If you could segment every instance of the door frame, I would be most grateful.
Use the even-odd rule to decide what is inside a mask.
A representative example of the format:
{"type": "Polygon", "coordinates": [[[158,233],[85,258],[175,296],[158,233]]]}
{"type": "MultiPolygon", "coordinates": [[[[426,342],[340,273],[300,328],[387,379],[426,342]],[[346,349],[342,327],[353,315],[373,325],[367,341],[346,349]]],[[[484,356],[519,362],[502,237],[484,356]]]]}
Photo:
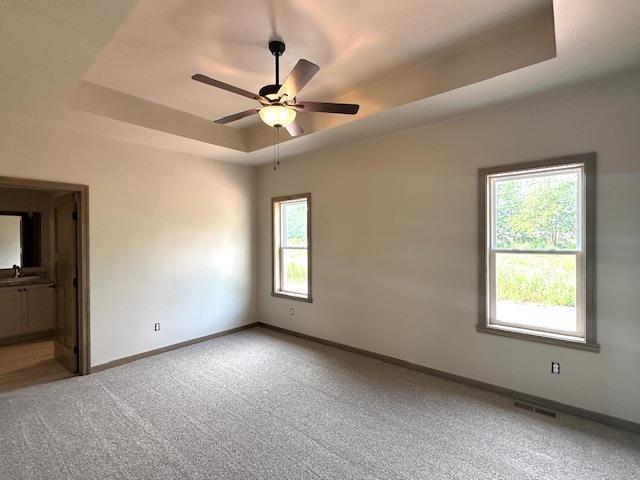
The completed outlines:
{"type": "Polygon", "coordinates": [[[76,234],[77,242],[78,293],[77,297],[78,307],[78,375],[88,375],[91,371],[90,362],[90,311],[89,266],[89,189],[88,185],[12,177],[0,176],[0,187],[20,188],[32,190],[39,190],[60,191],[77,194],[77,204],[78,214],[76,234]]]}

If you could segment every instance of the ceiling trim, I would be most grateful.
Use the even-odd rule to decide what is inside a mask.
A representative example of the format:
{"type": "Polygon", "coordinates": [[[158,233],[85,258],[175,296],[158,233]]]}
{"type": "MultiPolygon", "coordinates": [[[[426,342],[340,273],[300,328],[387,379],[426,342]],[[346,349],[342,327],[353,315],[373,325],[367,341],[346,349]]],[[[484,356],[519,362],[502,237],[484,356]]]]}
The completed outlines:
{"type": "Polygon", "coordinates": [[[243,152],[248,152],[247,147],[246,136],[243,131],[213,122],[200,117],[146,100],[86,81],[81,81],[79,85],[69,101],[70,107],[125,122],[159,131],[243,152]]]}

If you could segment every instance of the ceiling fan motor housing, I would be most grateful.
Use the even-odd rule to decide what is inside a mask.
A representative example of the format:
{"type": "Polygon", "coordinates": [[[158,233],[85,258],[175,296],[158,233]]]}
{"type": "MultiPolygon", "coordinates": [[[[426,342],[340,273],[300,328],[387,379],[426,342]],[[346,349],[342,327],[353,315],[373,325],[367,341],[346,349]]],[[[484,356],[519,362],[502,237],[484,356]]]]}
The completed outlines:
{"type": "Polygon", "coordinates": [[[270,100],[277,100],[278,98],[277,94],[280,88],[280,85],[274,84],[270,84],[272,85],[266,85],[262,87],[259,91],[259,95],[266,98],[270,100]]]}

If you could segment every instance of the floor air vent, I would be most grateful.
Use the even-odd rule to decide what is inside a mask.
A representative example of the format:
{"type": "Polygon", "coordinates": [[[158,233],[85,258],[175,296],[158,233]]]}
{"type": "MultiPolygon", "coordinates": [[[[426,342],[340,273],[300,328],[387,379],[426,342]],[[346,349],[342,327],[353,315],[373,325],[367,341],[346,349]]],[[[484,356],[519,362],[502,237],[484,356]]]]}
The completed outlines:
{"type": "Polygon", "coordinates": [[[515,401],[514,406],[533,412],[541,414],[549,417],[556,418],[556,413],[550,410],[545,409],[541,407],[517,401],[515,401]]]}

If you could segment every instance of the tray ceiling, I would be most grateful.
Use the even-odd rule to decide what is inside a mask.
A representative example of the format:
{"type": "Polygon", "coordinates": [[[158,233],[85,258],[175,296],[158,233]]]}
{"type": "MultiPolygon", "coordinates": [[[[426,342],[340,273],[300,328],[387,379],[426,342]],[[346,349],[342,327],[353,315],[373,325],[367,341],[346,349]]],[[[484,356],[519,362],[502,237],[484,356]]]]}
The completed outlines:
{"type": "Polygon", "coordinates": [[[306,114],[299,116],[307,134],[283,144],[282,154],[286,155],[409,127],[462,111],[640,65],[639,3],[635,0],[616,0],[615,4],[593,0],[483,0],[404,0],[400,3],[365,0],[151,0],[108,2],[67,1],[63,2],[17,2],[6,5],[0,20],[5,39],[0,48],[0,61],[10,66],[2,80],[0,111],[29,117],[35,120],[121,139],[241,163],[260,163],[270,159],[271,129],[250,119],[225,127],[210,120],[254,106],[251,101],[189,80],[197,71],[253,91],[273,80],[273,61],[265,46],[270,38],[279,37],[288,44],[281,68],[286,73],[299,58],[308,58],[322,68],[300,96],[301,100],[349,101],[363,105],[357,118],[306,114]]]}

